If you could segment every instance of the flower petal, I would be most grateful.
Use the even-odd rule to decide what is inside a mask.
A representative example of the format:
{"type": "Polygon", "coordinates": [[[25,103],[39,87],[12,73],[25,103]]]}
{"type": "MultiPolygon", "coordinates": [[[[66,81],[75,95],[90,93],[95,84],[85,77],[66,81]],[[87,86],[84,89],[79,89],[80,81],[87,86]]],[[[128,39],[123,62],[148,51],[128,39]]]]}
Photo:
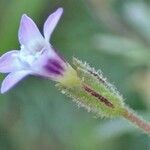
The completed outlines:
{"type": "Polygon", "coordinates": [[[16,71],[18,68],[16,64],[15,64],[17,60],[17,58],[19,51],[15,50],[11,50],[13,51],[10,51],[4,54],[0,57],[0,72],[3,73],[8,73],[14,71],[16,71]]]}
{"type": "Polygon", "coordinates": [[[56,11],[49,16],[44,25],[44,35],[46,40],[49,41],[50,38],[52,33],[56,26],[63,12],[63,9],[62,8],[58,8],[56,11]]]}
{"type": "Polygon", "coordinates": [[[2,94],[6,92],[13,87],[22,79],[26,76],[30,74],[31,72],[32,71],[24,70],[23,71],[19,71],[12,73],[11,73],[3,80],[1,88],[1,92],[2,94]]]}
{"type": "Polygon", "coordinates": [[[24,14],[21,19],[19,30],[18,36],[20,44],[25,46],[25,47],[29,48],[30,46],[35,44],[35,42],[38,42],[42,40],[43,38],[43,37],[40,32],[38,28],[31,18],[30,18],[25,14],[24,14]]]}

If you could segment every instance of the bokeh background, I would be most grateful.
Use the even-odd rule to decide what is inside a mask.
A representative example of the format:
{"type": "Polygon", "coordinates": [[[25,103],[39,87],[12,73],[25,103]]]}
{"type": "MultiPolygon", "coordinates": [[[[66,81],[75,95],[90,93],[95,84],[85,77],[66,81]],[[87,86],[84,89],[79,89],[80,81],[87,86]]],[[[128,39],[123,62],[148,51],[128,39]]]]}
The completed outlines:
{"type": "MultiPolygon", "coordinates": [[[[70,63],[73,55],[84,61],[88,62],[97,69],[101,69],[110,82],[111,81],[124,96],[127,103],[141,115],[145,119],[150,120],[150,4],[149,0],[71,0],[0,0],[0,54],[12,49],[19,48],[17,34],[20,18],[23,13],[26,13],[33,18],[41,30],[43,23],[48,15],[60,6],[64,8],[64,14],[53,35],[51,43],[64,55],[70,63]]],[[[55,87],[55,83],[51,81],[48,82],[43,79],[35,77],[28,77],[20,83],[8,93],[4,95],[0,95],[0,150],[150,150],[150,138],[121,118],[110,120],[97,118],[94,114],[88,112],[82,108],[78,108],[70,99],[60,93],[55,87]]],[[[5,77],[1,73],[0,77],[1,81],[5,77]]]]}

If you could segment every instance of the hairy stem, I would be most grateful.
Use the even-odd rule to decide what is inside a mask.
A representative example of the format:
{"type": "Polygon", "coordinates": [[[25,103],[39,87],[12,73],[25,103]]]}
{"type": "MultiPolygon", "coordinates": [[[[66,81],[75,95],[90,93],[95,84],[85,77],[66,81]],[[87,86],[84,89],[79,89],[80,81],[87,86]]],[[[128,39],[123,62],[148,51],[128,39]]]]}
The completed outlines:
{"type": "Polygon", "coordinates": [[[131,109],[125,108],[125,110],[123,114],[123,117],[134,124],[141,129],[147,134],[150,135],[150,122],[148,122],[144,120],[130,110],[131,109]]]}
{"type": "MultiPolygon", "coordinates": [[[[146,121],[131,111],[129,108],[125,107],[123,113],[122,117],[123,116],[126,119],[134,124],[141,129],[147,134],[150,134],[150,123],[146,121]]],[[[89,86],[85,84],[82,84],[84,90],[90,94],[95,97],[107,106],[111,108],[114,108],[113,104],[107,99],[98,93],[89,86]]]]}

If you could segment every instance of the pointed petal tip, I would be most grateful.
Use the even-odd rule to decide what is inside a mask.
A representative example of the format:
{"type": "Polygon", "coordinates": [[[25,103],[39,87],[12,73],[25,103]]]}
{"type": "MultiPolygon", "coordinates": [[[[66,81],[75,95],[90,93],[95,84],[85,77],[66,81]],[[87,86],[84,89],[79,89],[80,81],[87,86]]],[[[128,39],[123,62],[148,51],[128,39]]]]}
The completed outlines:
{"type": "Polygon", "coordinates": [[[63,13],[63,9],[64,8],[60,7],[56,10],[59,11],[61,13],[63,13]]]}
{"type": "Polygon", "coordinates": [[[60,7],[54,12],[55,15],[55,13],[60,15],[61,16],[62,15],[64,10],[62,9],[64,8],[60,7]]]}
{"type": "Polygon", "coordinates": [[[24,13],[23,15],[22,13],[22,17],[26,17],[28,15],[24,13]]]}
{"type": "MultiPolygon", "coordinates": [[[[7,79],[7,77],[3,81],[1,85],[1,89],[0,89],[1,94],[4,94],[11,89],[11,87],[7,86],[6,79],[7,79]]],[[[9,84],[9,83],[8,83],[9,84]]]]}
{"type": "Polygon", "coordinates": [[[22,26],[27,22],[29,22],[27,21],[31,19],[25,14],[24,13],[21,17],[19,31],[21,26],[22,26]]]}
{"type": "Polygon", "coordinates": [[[27,14],[23,14],[21,17],[21,22],[20,20],[21,24],[23,24],[29,21],[33,21],[32,20],[27,14]]]}
{"type": "Polygon", "coordinates": [[[0,93],[3,94],[5,94],[7,91],[1,87],[0,93]]]}
{"type": "Polygon", "coordinates": [[[44,25],[44,30],[43,28],[44,34],[44,38],[45,36],[46,41],[49,41],[52,33],[53,33],[54,30],[61,17],[63,13],[63,9],[64,8],[60,7],[58,9],[51,14],[49,16],[45,22],[44,25]]]}
{"type": "Polygon", "coordinates": [[[6,84],[2,83],[0,91],[1,94],[5,94],[8,90],[9,92],[9,88],[6,88],[8,87],[4,85],[6,84]]]}
{"type": "Polygon", "coordinates": [[[23,14],[21,17],[21,21],[23,19],[29,18],[27,14],[23,14]]]}

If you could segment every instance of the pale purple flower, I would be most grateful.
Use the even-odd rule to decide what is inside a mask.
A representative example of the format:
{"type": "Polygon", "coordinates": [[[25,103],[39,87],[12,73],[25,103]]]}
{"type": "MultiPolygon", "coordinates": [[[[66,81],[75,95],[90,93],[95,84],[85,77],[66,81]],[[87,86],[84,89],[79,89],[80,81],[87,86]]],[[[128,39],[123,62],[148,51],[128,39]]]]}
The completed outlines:
{"type": "Polygon", "coordinates": [[[2,83],[1,89],[1,93],[3,93],[7,91],[15,85],[21,80],[28,75],[36,75],[48,78],[55,81],[59,81],[63,76],[68,68],[70,68],[70,65],[57,53],[49,42],[49,41],[54,30],[63,12],[63,8],[58,8],[55,12],[50,15],[44,24],[43,30],[44,36],[42,35],[36,25],[31,18],[24,14],[21,19],[20,25],[18,33],[18,38],[21,46],[20,50],[13,50],[6,53],[0,57],[0,72],[3,73],[9,73],[2,83]]]}

